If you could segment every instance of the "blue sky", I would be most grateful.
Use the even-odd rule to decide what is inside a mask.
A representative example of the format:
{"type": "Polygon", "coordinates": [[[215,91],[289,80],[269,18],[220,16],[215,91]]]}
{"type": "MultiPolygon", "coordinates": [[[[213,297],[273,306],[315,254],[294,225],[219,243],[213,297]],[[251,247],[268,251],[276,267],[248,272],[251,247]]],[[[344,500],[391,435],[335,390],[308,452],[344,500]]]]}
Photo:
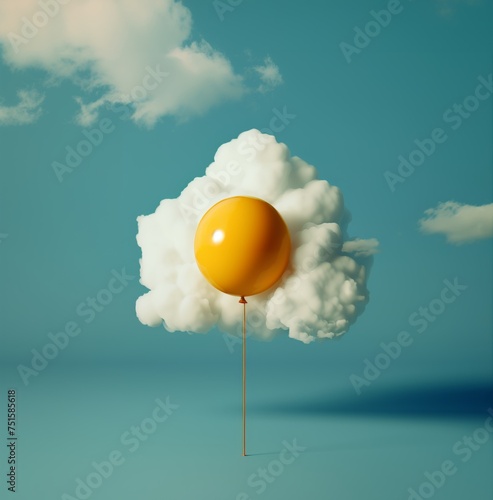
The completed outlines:
{"type": "MultiPolygon", "coordinates": [[[[181,5],[171,2],[74,0],[66,7],[47,1],[46,25],[37,30],[26,25],[33,20],[45,23],[40,2],[7,0],[0,7],[0,288],[2,297],[1,384],[19,388],[24,447],[24,493],[49,492],[47,498],[74,491],[74,478],[88,473],[91,460],[102,460],[117,445],[119,434],[151,412],[155,398],[170,394],[182,404],[173,436],[162,430],[133,459],[134,474],[122,473],[106,485],[108,498],[126,498],[144,490],[151,500],[165,479],[174,498],[218,498],[218,484],[230,499],[246,488],[246,478],[284,438],[297,437],[316,451],[307,454],[271,487],[268,499],[324,493],[324,498],[367,498],[373,490],[378,498],[405,498],[408,486],[419,487],[423,471],[438,467],[450,455],[452,444],[484,422],[486,405],[491,403],[492,360],[492,2],[464,0],[295,2],[185,0],[181,5]],[[281,335],[270,342],[250,341],[252,448],[259,451],[252,463],[229,460],[239,449],[240,344],[228,340],[215,328],[208,335],[166,332],[139,323],[134,303],[147,289],[138,283],[140,249],[136,243],[137,216],[153,213],[162,199],[176,198],[192,179],[203,175],[218,148],[252,127],[265,132],[274,127],[276,139],[318,170],[318,176],[341,189],[351,217],[349,237],[379,240],[368,281],[370,299],[365,311],[340,340],[304,344],[281,335]],[[381,371],[377,385],[359,385],[369,362],[377,363],[386,347],[400,342],[402,355],[381,371]],[[67,154],[89,137],[99,143],[67,169],[67,154]],[[35,355],[56,339],[65,346],[45,365],[35,355]],[[103,307],[91,307],[91,298],[110,286],[114,291],[103,307]],[[65,417],[55,430],[54,408],[63,410],[65,417]],[[346,57],[340,44],[351,44],[357,51],[346,57]],[[54,483],[49,469],[56,462],[60,480],[54,483]],[[17,368],[37,366],[37,376],[17,368]],[[399,167],[401,156],[417,166],[399,167]],[[145,83],[151,89],[143,95],[135,88],[145,83]],[[432,154],[417,154],[418,142],[432,154]],[[25,43],[11,34],[30,34],[25,43]],[[367,40],[361,31],[380,32],[367,40]],[[145,485],[138,485],[134,477],[143,477],[145,485]],[[361,388],[368,400],[356,397],[361,388]],[[378,16],[386,26],[375,25],[378,16]]],[[[476,498],[491,491],[491,457],[486,445],[434,498],[476,498]]]]}
{"type": "MultiPolygon", "coordinates": [[[[367,310],[337,347],[347,356],[374,352],[379,341],[392,338],[400,329],[409,328],[407,316],[439,295],[443,280],[457,278],[468,286],[467,293],[433,325],[436,332],[415,356],[443,361],[451,370],[464,362],[477,377],[491,374],[491,240],[480,239],[460,245],[448,244],[444,235],[424,235],[417,226],[425,211],[447,201],[476,206],[492,203],[491,162],[491,98],[486,98],[454,131],[443,115],[456,103],[461,103],[491,76],[488,19],[492,7],[486,3],[448,2],[403,2],[399,13],[392,16],[388,25],[348,62],[341,49],[341,43],[354,44],[355,28],[363,29],[373,19],[372,12],[386,8],[386,4],[344,3],[306,5],[301,10],[293,4],[267,5],[246,1],[219,16],[213,3],[185,2],[193,19],[192,40],[204,39],[230,64],[231,78],[242,80],[236,96],[219,98],[203,112],[165,113],[152,124],[128,119],[132,105],[103,105],[95,123],[82,127],[77,95],[86,103],[99,99],[105,89],[84,90],[74,78],[64,78],[54,66],[58,53],[56,47],[48,50],[49,62],[16,63],[1,65],[1,96],[4,108],[16,106],[18,89],[33,92],[32,123],[15,125],[11,109],[1,129],[2,153],[2,234],[6,234],[1,246],[4,295],[9,298],[2,354],[11,360],[27,359],[31,348],[43,346],[47,333],[60,328],[74,316],[79,302],[105,285],[114,269],[126,268],[130,274],[138,274],[139,250],[135,243],[136,216],[152,212],[162,198],[176,198],[190,180],[203,174],[218,147],[249,128],[268,129],[277,111],[290,114],[288,122],[276,135],[294,153],[317,167],[320,177],[340,187],[352,216],[349,235],[380,240],[380,253],[376,255],[369,282],[371,297],[367,310]],[[448,138],[406,179],[391,190],[384,172],[398,173],[399,155],[408,158],[418,140],[429,139],[435,128],[442,128],[448,138]],[[102,141],[73,171],[63,173],[61,183],[53,168],[54,161],[64,163],[68,147],[74,147],[102,122],[109,128],[102,141]],[[271,78],[263,81],[257,68],[271,66],[271,78]]],[[[141,326],[134,317],[134,301],[143,290],[134,279],[130,287],[89,325],[92,334],[81,340],[77,349],[66,353],[67,359],[136,357],[146,359],[168,355],[166,333],[141,326]]],[[[309,349],[321,357],[329,355],[334,346],[329,343],[309,349]]],[[[305,347],[278,340],[294,357],[305,347]]],[[[198,97],[192,90],[189,98],[197,100],[211,82],[206,79],[198,97]]]]}

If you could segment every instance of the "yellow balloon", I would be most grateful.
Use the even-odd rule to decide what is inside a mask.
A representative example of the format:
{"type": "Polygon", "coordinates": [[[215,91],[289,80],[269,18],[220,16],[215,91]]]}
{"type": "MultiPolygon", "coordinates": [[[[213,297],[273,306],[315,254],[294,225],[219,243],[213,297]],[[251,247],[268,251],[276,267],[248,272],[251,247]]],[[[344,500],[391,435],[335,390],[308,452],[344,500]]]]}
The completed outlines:
{"type": "Polygon", "coordinates": [[[291,242],[288,229],[281,216],[273,206],[261,199],[242,196],[237,196],[222,200],[209,209],[200,221],[195,235],[194,250],[198,267],[207,280],[217,289],[227,294],[239,296],[251,296],[265,291],[273,286],[281,277],[289,264],[291,248],[291,242]]]}

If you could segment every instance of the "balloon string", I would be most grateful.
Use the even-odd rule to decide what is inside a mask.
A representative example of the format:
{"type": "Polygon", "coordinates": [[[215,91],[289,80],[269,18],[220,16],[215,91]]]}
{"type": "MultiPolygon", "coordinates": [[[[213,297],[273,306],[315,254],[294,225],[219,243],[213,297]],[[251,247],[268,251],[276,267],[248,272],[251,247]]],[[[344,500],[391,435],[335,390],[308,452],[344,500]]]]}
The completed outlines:
{"type": "Polygon", "coordinates": [[[246,456],[246,307],[247,301],[242,295],[239,302],[243,304],[243,331],[242,354],[242,397],[242,406],[243,428],[243,456],[246,456]]]}

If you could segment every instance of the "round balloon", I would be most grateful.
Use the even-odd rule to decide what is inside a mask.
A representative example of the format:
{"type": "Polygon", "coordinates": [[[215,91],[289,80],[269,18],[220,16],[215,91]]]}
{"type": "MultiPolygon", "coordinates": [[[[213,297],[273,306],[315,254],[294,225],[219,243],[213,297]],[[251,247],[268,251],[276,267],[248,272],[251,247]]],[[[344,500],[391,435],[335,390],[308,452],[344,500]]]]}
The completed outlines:
{"type": "Polygon", "coordinates": [[[288,229],[283,219],[274,207],[265,201],[257,198],[241,196],[237,196],[222,200],[209,209],[200,221],[195,235],[194,250],[198,267],[207,280],[217,289],[227,294],[239,296],[251,296],[265,291],[270,288],[279,280],[286,269],[290,260],[291,242],[288,229]]]}

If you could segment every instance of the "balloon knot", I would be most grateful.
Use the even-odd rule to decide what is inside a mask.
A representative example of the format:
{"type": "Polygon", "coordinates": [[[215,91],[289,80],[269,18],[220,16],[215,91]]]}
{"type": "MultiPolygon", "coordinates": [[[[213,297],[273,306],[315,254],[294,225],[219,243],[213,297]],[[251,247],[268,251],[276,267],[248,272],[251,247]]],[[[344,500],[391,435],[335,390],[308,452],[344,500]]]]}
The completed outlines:
{"type": "Polygon", "coordinates": [[[244,296],[240,296],[242,297],[240,298],[239,303],[243,304],[247,304],[247,302],[244,296]]]}

